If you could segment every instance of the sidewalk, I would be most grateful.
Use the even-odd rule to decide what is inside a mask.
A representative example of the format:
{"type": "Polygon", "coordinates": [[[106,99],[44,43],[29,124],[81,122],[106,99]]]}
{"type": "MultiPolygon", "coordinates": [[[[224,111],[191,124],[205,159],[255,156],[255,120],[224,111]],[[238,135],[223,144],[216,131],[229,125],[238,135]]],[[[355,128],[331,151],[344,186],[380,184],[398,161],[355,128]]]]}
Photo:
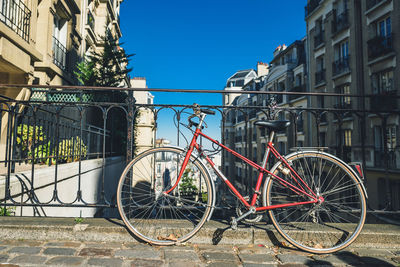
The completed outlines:
{"type": "MultiPolygon", "coordinates": [[[[22,217],[0,217],[1,230],[0,233],[0,240],[17,240],[21,239],[47,241],[52,240],[91,242],[137,242],[133,236],[126,229],[121,220],[114,219],[92,218],[84,218],[81,223],[76,223],[73,218],[22,217]]],[[[239,225],[238,231],[231,230],[227,224],[216,221],[210,221],[203,226],[203,228],[187,243],[211,245],[255,245],[262,244],[268,246],[278,245],[283,241],[272,225],[261,223],[254,226],[249,226],[239,225]]],[[[356,240],[351,246],[362,248],[368,247],[381,248],[395,248],[400,250],[400,226],[385,224],[365,224],[362,231],[356,240]]]]}
{"type": "Polygon", "coordinates": [[[151,246],[137,242],[126,230],[119,220],[93,219],[83,219],[82,223],[76,224],[73,218],[5,217],[0,217],[2,228],[0,232],[0,267],[2,262],[8,266],[58,266],[62,265],[89,266],[181,266],[185,267],[194,266],[291,266],[295,265],[304,266],[316,265],[333,266],[355,265],[384,266],[400,266],[400,227],[382,224],[376,225],[367,224],[356,242],[346,249],[334,254],[326,255],[316,255],[285,247],[275,240],[275,233],[270,225],[264,226],[242,227],[235,231],[227,229],[227,225],[220,222],[212,221],[206,224],[203,230],[186,244],[168,247],[151,246]]]}

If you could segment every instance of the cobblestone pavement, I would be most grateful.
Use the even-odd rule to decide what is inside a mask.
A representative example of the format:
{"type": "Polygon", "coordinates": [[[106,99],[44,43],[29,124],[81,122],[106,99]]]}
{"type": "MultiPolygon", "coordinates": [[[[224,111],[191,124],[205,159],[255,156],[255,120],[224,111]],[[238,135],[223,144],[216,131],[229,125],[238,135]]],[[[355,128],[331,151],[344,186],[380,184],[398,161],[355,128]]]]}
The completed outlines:
{"type": "Polygon", "coordinates": [[[207,266],[244,266],[248,267],[265,266],[374,266],[400,266],[400,250],[396,249],[356,248],[349,248],[335,254],[323,255],[314,255],[296,250],[259,245],[221,246],[188,244],[179,246],[165,247],[157,247],[135,243],[106,243],[59,241],[4,240],[0,242],[0,266],[114,266],[172,266],[176,267],[207,266]]]}

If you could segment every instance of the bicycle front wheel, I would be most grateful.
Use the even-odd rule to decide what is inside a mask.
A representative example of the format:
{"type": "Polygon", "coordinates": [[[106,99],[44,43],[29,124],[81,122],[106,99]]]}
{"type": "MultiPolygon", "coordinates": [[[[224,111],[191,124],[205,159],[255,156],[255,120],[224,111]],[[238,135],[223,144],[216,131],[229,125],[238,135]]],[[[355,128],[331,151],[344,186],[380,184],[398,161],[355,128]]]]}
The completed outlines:
{"type": "MultiPolygon", "coordinates": [[[[291,244],[303,250],[314,253],[331,253],[346,247],[354,241],[359,234],[364,224],[366,213],[366,201],[364,192],[359,180],[344,162],[331,155],[320,152],[298,152],[288,156],[287,160],[289,164],[316,195],[325,199],[320,203],[308,204],[278,208],[269,211],[270,218],[278,232],[291,244]]],[[[292,203],[306,202],[313,199],[303,194],[296,192],[274,177],[270,177],[266,182],[264,188],[264,205],[274,205],[292,203]]],[[[297,187],[308,191],[283,162],[273,168],[271,172],[297,187]]]]}
{"type": "Polygon", "coordinates": [[[210,212],[213,198],[211,181],[208,173],[198,159],[192,156],[177,187],[167,195],[163,193],[175,184],[186,153],[182,149],[166,147],[162,147],[149,150],[141,154],[131,161],[122,173],[118,186],[117,199],[119,212],[127,228],[138,238],[149,243],[159,245],[170,245],[185,241],[190,238],[199,230],[206,220],[210,212]]]}

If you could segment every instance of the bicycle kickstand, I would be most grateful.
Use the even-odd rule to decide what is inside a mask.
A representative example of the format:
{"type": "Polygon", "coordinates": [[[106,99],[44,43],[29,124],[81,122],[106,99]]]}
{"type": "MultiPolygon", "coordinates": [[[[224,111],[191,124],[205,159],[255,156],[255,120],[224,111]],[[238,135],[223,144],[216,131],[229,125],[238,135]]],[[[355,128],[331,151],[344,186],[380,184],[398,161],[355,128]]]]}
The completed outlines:
{"type": "Polygon", "coordinates": [[[255,207],[250,207],[249,211],[248,211],[240,216],[236,218],[234,217],[231,218],[231,229],[233,230],[237,230],[237,225],[239,221],[245,218],[251,214],[254,214],[256,211],[255,207]]]}

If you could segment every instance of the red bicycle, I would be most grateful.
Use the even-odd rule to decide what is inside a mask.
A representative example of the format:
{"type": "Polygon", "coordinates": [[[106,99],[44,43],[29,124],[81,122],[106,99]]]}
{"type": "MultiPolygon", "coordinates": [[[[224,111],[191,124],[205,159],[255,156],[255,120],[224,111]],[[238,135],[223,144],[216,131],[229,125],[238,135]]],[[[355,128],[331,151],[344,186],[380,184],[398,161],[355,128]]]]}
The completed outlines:
{"type": "Polygon", "coordinates": [[[201,132],[206,115],[216,114],[213,110],[202,109],[197,105],[193,106],[194,113],[189,118],[189,126],[196,126],[188,149],[173,147],[160,147],[151,149],[140,154],[129,163],[123,172],[118,185],[117,200],[119,212],[128,229],[138,238],[149,243],[159,245],[172,245],[186,241],[199,231],[205,222],[210,219],[216,204],[216,191],[213,179],[209,172],[211,168],[225,183],[245,208],[238,217],[231,220],[232,228],[236,228],[238,221],[267,211],[272,222],[278,232],[289,242],[300,249],[314,253],[330,253],[345,248],[355,240],[363,227],[366,215],[366,192],[358,174],[347,164],[335,156],[316,150],[302,150],[283,156],[275,149],[273,141],[276,132],[289,127],[290,121],[258,121],[254,123],[257,127],[268,128],[270,132],[265,154],[261,165],[250,160],[201,132]],[[242,160],[258,171],[258,178],[252,195],[248,197],[242,195],[214,163],[198,143],[199,137],[203,137],[242,160]],[[276,157],[277,162],[271,169],[265,169],[270,156],[276,157]]]}

